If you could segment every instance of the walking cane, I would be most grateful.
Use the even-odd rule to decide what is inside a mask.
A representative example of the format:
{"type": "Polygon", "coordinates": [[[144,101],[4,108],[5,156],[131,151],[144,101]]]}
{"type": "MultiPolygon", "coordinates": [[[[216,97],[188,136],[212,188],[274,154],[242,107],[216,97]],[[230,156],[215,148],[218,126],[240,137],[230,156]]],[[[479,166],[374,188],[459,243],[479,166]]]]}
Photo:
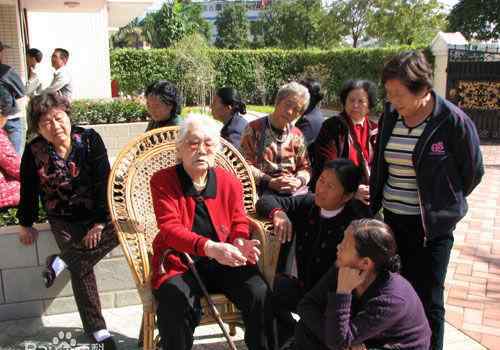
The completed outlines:
{"type": "Polygon", "coordinates": [[[199,275],[194,263],[194,262],[188,253],[182,253],[188,263],[190,269],[198,282],[201,289],[209,305],[209,307],[213,317],[215,318],[225,337],[228,343],[231,350],[237,350],[236,346],[228,333],[224,325],[221,317],[201,278],[199,275]]]}

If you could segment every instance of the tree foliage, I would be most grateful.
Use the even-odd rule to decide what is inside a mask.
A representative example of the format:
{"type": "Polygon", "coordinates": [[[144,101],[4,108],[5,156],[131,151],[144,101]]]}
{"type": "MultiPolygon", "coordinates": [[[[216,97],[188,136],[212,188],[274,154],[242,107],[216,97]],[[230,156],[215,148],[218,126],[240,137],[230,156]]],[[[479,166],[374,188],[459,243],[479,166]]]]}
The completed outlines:
{"type": "Polygon", "coordinates": [[[304,49],[312,47],[323,47],[332,41],[330,36],[325,38],[324,30],[330,30],[326,24],[325,20],[326,12],[321,3],[321,0],[282,0],[280,1],[275,1],[268,5],[261,15],[260,20],[252,26],[252,35],[254,36],[255,46],[260,47],[273,47],[289,49],[304,49]]]}
{"type": "Polygon", "coordinates": [[[446,26],[446,18],[443,12],[443,7],[438,0],[375,0],[374,11],[368,30],[369,34],[383,44],[388,45],[422,45],[429,44],[438,31],[446,26]]]}
{"type": "Polygon", "coordinates": [[[472,39],[481,40],[500,39],[500,29],[499,25],[500,19],[500,0],[460,0],[452,9],[448,16],[449,27],[449,31],[457,31],[462,33],[468,40],[472,39]]]}
{"type": "Polygon", "coordinates": [[[147,14],[144,20],[144,35],[152,47],[157,48],[163,48],[170,47],[183,38],[195,33],[199,33],[203,35],[207,38],[209,37],[210,28],[208,23],[201,16],[202,8],[197,4],[182,2],[178,0],[172,0],[172,2],[164,3],[158,11],[147,14]]]}
{"type": "Polygon", "coordinates": [[[373,7],[375,0],[340,0],[332,2],[329,14],[332,24],[342,25],[341,34],[349,35],[352,40],[352,46],[356,49],[360,40],[367,37],[367,30],[373,15],[373,7]]]}
{"type": "Polygon", "coordinates": [[[249,22],[246,16],[246,7],[240,4],[232,4],[226,5],[216,18],[215,23],[217,30],[217,37],[215,43],[217,47],[222,48],[235,49],[248,47],[249,43],[248,37],[249,33],[249,22]]]}
{"type": "Polygon", "coordinates": [[[143,32],[143,23],[136,17],[129,23],[125,26],[119,28],[117,32],[113,33],[110,38],[110,48],[123,48],[127,47],[136,48],[142,48],[145,38],[143,32]]]}

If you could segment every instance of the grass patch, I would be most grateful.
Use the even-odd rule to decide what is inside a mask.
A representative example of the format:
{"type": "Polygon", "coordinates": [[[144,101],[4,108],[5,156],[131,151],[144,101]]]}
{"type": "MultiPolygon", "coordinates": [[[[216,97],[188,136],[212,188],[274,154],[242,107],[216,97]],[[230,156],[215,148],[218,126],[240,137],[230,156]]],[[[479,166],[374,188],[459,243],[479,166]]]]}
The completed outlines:
{"type": "MultiPolygon", "coordinates": [[[[189,113],[193,113],[211,115],[210,109],[208,106],[204,107],[191,106],[191,107],[187,106],[189,107],[184,107],[181,112],[181,117],[186,117],[189,113]]],[[[247,105],[247,111],[252,112],[256,112],[269,114],[270,113],[274,110],[274,106],[266,105],[247,105]]]]}

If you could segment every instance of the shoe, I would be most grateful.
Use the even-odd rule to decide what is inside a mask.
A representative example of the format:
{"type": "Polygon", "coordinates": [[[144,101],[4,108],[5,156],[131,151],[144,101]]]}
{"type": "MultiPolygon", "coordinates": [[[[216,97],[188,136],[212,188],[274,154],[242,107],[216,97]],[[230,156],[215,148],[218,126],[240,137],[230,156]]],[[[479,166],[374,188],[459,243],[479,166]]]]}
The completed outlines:
{"type": "Polygon", "coordinates": [[[114,337],[110,337],[96,344],[101,345],[97,348],[100,350],[115,350],[117,349],[116,344],[113,338],[114,337]]]}
{"type": "Polygon", "coordinates": [[[50,288],[53,284],[56,278],[57,277],[55,272],[52,267],[52,264],[55,259],[55,258],[59,256],[54,254],[47,257],[46,262],[46,266],[44,270],[42,272],[42,277],[44,281],[46,288],[50,288]]]}
{"type": "Polygon", "coordinates": [[[280,350],[293,350],[295,347],[295,339],[296,338],[292,337],[283,344],[280,348],[280,350]]]}

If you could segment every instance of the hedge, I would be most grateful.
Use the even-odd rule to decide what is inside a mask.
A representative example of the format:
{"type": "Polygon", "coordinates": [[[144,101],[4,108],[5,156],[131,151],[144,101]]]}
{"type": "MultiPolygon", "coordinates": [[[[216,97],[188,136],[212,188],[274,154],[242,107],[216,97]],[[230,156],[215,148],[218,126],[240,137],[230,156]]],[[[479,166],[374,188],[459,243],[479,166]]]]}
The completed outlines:
{"type": "MultiPolygon", "coordinates": [[[[399,46],[401,47],[358,49],[338,49],[325,51],[315,50],[282,50],[274,49],[252,50],[223,50],[209,49],[207,53],[216,68],[215,86],[220,87],[226,85],[230,85],[238,89],[244,98],[250,102],[258,104],[272,103],[278,87],[289,80],[310,76],[320,79],[327,91],[327,104],[335,104],[338,100],[337,93],[345,80],[356,78],[364,78],[378,82],[384,61],[389,57],[403,50],[422,49],[422,47],[399,46]]],[[[135,49],[116,49],[111,52],[111,70],[112,78],[118,81],[121,92],[127,95],[134,95],[142,92],[147,84],[158,79],[167,79],[177,83],[183,79],[181,75],[182,69],[174,65],[175,51],[168,49],[139,50],[135,49]]],[[[431,59],[430,50],[425,51],[431,59]]],[[[193,100],[192,96],[188,96],[186,100],[193,100]]]]}
{"type": "Polygon", "coordinates": [[[148,120],[147,110],[144,104],[139,101],[130,99],[116,99],[112,100],[77,100],[72,103],[72,112],[71,117],[73,122],[80,125],[91,124],[114,123],[127,122],[144,121],[148,120]]]}

